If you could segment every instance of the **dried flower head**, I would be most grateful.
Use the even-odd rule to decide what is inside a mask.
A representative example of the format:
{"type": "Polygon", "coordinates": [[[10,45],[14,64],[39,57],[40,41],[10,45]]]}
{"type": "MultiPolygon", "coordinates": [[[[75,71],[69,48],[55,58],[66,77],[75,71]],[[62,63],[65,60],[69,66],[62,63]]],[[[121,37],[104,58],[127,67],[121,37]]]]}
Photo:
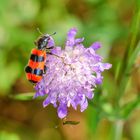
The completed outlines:
{"type": "MultiPolygon", "coordinates": [[[[103,76],[101,75],[104,70],[107,69],[111,68],[111,64],[107,63],[102,63],[102,57],[97,54],[96,55],[96,50],[100,48],[101,44],[98,42],[93,43],[89,48],[85,48],[83,44],[82,43],[84,39],[85,38],[81,38],[75,39],[75,34],[76,36],[77,31],[75,28],[71,28],[73,29],[70,29],[67,36],[67,39],[64,50],[60,47],[55,47],[52,51],[53,55],[48,55],[46,63],[46,67],[48,68],[46,74],[44,74],[43,79],[38,83],[37,84],[35,88],[37,92],[36,91],[35,97],[39,96],[43,96],[47,94],[47,98],[44,100],[43,105],[45,107],[51,103],[57,110],[59,118],[64,118],[67,114],[67,107],[70,107],[70,105],[76,110],[78,105],[80,105],[80,111],[82,112],[87,108],[88,104],[87,98],[88,99],[92,99],[94,95],[94,88],[95,88],[97,84],[101,84],[102,82],[103,76]]],[[[54,41],[51,37],[52,44],[54,45],[54,41]]]]}

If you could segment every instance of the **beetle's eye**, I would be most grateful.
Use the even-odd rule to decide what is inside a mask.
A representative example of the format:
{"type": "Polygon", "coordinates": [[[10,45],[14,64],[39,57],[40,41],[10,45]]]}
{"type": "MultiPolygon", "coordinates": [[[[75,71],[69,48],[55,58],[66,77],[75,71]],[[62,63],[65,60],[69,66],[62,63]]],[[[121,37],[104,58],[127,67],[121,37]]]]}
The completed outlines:
{"type": "Polygon", "coordinates": [[[42,42],[43,46],[46,46],[48,42],[46,41],[48,40],[45,40],[42,42]]]}
{"type": "Polygon", "coordinates": [[[46,37],[45,41],[48,42],[50,39],[50,37],[46,37]]]}

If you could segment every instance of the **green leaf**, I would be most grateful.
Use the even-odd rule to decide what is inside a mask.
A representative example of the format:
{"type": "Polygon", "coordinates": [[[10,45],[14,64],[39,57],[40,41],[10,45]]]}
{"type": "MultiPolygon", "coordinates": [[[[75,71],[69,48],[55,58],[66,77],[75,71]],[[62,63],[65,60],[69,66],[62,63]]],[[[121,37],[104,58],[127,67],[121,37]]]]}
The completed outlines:
{"type": "Polygon", "coordinates": [[[133,122],[131,125],[132,125],[130,129],[131,131],[132,139],[135,140],[140,140],[140,123],[139,116],[137,116],[138,118],[134,121],[133,122]]]}
{"type": "Polygon", "coordinates": [[[80,123],[79,121],[65,121],[64,120],[63,125],[76,125],[80,123]]]}
{"type": "Polygon", "coordinates": [[[0,134],[0,140],[20,140],[20,137],[15,133],[10,133],[5,131],[1,131],[0,134]]]}
{"type": "Polygon", "coordinates": [[[133,69],[133,66],[137,57],[140,52],[140,41],[130,57],[127,64],[125,71],[123,75],[123,77],[120,84],[120,88],[118,94],[119,92],[118,97],[118,101],[120,99],[124,92],[128,82],[130,76],[133,69]]]}
{"type": "Polygon", "coordinates": [[[90,105],[86,111],[87,123],[89,130],[89,131],[93,133],[96,132],[98,123],[99,123],[100,119],[99,112],[96,107],[92,104],[91,103],[90,101],[90,105]]]}
{"type": "Polygon", "coordinates": [[[11,94],[10,98],[17,100],[21,100],[25,101],[28,100],[32,100],[35,93],[33,92],[29,92],[27,93],[23,93],[16,95],[12,96],[11,94]]]}
{"type": "Polygon", "coordinates": [[[140,96],[136,98],[137,99],[123,106],[120,111],[120,116],[121,116],[126,119],[127,118],[128,118],[134,109],[140,105],[140,96]]]}

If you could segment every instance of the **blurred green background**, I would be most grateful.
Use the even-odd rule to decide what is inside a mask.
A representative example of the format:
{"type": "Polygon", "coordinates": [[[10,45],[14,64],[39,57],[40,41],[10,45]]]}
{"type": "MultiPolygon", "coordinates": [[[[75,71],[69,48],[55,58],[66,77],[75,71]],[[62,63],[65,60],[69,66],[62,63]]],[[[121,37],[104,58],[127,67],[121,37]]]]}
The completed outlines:
{"type": "Polygon", "coordinates": [[[138,53],[140,47],[139,43],[140,31],[140,0],[0,0],[0,140],[140,140],[140,57],[140,53],[138,53]],[[108,71],[104,72],[104,81],[102,85],[97,87],[93,101],[90,101],[88,109],[83,114],[70,108],[67,120],[80,121],[80,124],[76,125],[71,124],[63,125],[61,120],[58,119],[55,109],[51,105],[44,109],[42,106],[42,100],[31,100],[32,91],[34,92],[33,87],[27,80],[24,72],[24,68],[28,61],[31,49],[34,47],[34,41],[39,35],[36,29],[40,28],[41,32],[50,34],[56,31],[57,33],[54,37],[56,45],[64,46],[67,31],[73,27],[75,27],[79,30],[77,37],[85,37],[84,45],[88,46],[95,41],[100,41],[104,46],[97,52],[105,58],[104,61],[107,62],[112,63],[113,67],[108,71]]]}

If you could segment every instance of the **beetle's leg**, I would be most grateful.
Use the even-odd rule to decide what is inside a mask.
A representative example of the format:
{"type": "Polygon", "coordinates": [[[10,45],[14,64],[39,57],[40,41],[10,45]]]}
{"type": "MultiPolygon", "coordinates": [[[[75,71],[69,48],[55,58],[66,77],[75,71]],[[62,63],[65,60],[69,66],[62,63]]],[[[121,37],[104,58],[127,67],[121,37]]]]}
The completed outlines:
{"type": "Polygon", "coordinates": [[[54,48],[54,46],[49,47],[46,49],[50,49],[49,50],[54,48]]]}
{"type": "Polygon", "coordinates": [[[37,83],[32,83],[32,84],[35,89],[36,84],[37,83]]]}
{"type": "Polygon", "coordinates": [[[44,69],[43,74],[45,74],[47,70],[46,64],[45,66],[44,64],[44,69]]]}
{"type": "Polygon", "coordinates": [[[47,54],[52,55],[54,54],[51,52],[47,52],[47,54]]]}
{"type": "Polygon", "coordinates": [[[53,50],[54,46],[50,46],[52,47],[46,48],[47,55],[48,54],[52,55],[51,50],[52,48],[53,50]]]}

